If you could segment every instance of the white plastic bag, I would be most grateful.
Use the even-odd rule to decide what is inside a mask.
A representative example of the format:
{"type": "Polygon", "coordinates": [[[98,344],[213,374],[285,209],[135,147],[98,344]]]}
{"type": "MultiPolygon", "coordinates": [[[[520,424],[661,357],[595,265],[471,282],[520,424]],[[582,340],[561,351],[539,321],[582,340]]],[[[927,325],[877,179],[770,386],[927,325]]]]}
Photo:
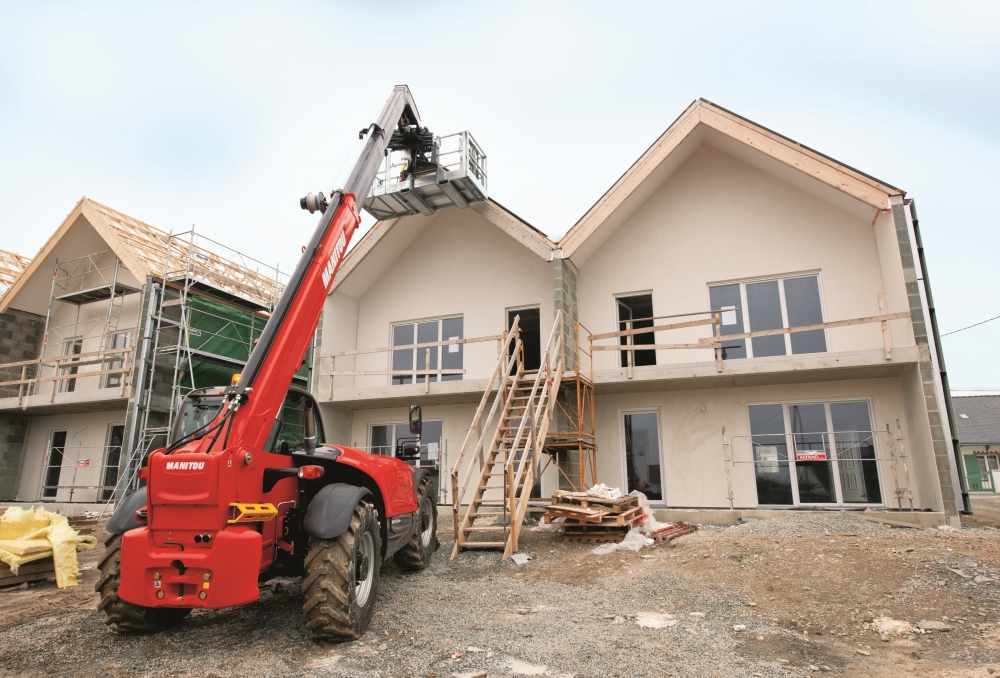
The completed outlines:
{"type": "Polygon", "coordinates": [[[651,545],[654,541],[648,538],[641,532],[640,528],[632,528],[621,542],[615,543],[604,544],[596,548],[591,552],[597,555],[603,555],[617,551],[633,551],[637,552],[647,545],[651,545]]]}
{"type": "Polygon", "coordinates": [[[637,496],[640,505],[646,517],[639,524],[639,528],[643,534],[648,534],[657,530],[671,525],[670,523],[666,524],[660,523],[654,518],[648,499],[644,493],[637,491],[633,491],[628,494],[637,496]]]}
{"type": "Polygon", "coordinates": [[[589,488],[586,492],[587,495],[599,498],[608,499],[615,499],[622,496],[621,490],[618,488],[608,488],[605,484],[601,483],[589,488]]]}

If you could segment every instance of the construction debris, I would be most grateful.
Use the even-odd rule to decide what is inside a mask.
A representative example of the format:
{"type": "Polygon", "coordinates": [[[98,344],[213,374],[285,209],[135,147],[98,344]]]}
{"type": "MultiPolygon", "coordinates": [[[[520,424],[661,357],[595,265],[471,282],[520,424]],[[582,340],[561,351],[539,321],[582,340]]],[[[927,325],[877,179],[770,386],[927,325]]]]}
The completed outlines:
{"type": "Polygon", "coordinates": [[[620,492],[598,486],[607,497],[590,495],[590,492],[576,492],[554,491],[552,497],[553,503],[545,508],[544,522],[549,523],[558,518],[564,518],[564,539],[568,541],[603,542],[618,542],[634,527],[640,523],[647,515],[640,503],[640,497],[635,494],[620,496],[620,492]]]}
{"type": "Polygon", "coordinates": [[[668,542],[678,537],[697,531],[697,526],[682,522],[678,522],[673,524],[668,525],[647,533],[647,536],[653,539],[657,542],[668,542]]]}
{"type": "Polygon", "coordinates": [[[82,536],[68,524],[67,517],[38,508],[26,511],[18,507],[8,508],[0,518],[0,560],[8,567],[0,567],[0,586],[19,584],[54,577],[57,586],[61,588],[78,585],[79,566],[76,554],[78,548],[96,548],[96,539],[92,536],[82,536]]]}

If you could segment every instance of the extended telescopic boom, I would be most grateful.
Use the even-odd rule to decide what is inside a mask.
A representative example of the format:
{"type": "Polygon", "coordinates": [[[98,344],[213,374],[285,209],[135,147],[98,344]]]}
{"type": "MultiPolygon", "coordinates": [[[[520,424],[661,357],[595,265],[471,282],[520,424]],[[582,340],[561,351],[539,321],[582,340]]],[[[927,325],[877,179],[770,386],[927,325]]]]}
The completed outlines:
{"type": "MultiPolygon", "coordinates": [[[[379,117],[367,130],[367,141],[343,189],[338,189],[331,195],[317,228],[236,383],[225,390],[232,405],[219,414],[220,419],[231,419],[223,447],[237,446],[248,450],[262,450],[295,373],[300,367],[318,323],[325,300],[360,220],[359,205],[367,197],[395,129],[420,125],[419,114],[407,85],[399,85],[394,88],[379,117]]],[[[215,428],[206,426],[206,432],[215,428]]]]}

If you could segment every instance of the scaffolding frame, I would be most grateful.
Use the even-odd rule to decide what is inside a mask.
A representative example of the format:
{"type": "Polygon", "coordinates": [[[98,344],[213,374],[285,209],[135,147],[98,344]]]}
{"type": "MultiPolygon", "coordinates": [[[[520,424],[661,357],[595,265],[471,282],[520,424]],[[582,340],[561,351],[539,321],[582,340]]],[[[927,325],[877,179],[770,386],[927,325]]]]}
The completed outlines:
{"type": "Polygon", "coordinates": [[[195,378],[196,364],[213,364],[239,372],[247,362],[223,353],[205,351],[198,347],[209,340],[236,341],[235,349],[249,356],[255,339],[263,329],[284,288],[280,265],[271,266],[196,233],[194,225],[190,230],[167,235],[162,274],[151,277],[148,283],[142,352],[137,358],[133,379],[135,387],[126,422],[126,452],[123,456],[123,469],[112,502],[135,488],[141,460],[156,449],[166,445],[184,397],[193,390],[209,386],[225,386],[229,384],[198,384],[195,378]],[[218,308],[229,308],[247,315],[249,324],[195,306],[198,298],[218,308]],[[222,325],[210,332],[194,326],[193,314],[211,317],[222,325]],[[229,256],[224,258],[202,246],[203,241],[227,251],[229,256]],[[246,341],[235,340],[224,332],[233,328],[240,339],[245,331],[246,341]]]}

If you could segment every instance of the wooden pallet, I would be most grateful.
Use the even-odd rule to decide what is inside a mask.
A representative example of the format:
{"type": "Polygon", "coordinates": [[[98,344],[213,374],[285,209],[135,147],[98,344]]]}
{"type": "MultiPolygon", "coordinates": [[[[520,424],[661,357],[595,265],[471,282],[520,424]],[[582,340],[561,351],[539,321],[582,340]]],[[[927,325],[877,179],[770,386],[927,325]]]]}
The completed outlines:
{"type": "Polygon", "coordinates": [[[600,506],[602,511],[607,507],[614,512],[620,512],[638,506],[638,497],[634,495],[626,495],[613,499],[609,499],[590,496],[583,492],[557,491],[552,492],[553,505],[573,505],[588,508],[592,505],[600,506]]]}
{"type": "Polygon", "coordinates": [[[33,561],[20,566],[18,575],[14,575],[8,566],[4,563],[0,563],[0,588],[17,585],[28,582],[39,581],[55,577],[54,563],[52,558],[48,557],[37,561],[33,561]]]}
{"type": "Polygon", "coordinates": [[[572,505],[564,504],[556,504],[545,508],[544,522],[551,522],[551,518],[561,517],[570,520],[575,520],[590,523],[600,523],[609,515],[609,511],[604,511],[572,505]]]}

